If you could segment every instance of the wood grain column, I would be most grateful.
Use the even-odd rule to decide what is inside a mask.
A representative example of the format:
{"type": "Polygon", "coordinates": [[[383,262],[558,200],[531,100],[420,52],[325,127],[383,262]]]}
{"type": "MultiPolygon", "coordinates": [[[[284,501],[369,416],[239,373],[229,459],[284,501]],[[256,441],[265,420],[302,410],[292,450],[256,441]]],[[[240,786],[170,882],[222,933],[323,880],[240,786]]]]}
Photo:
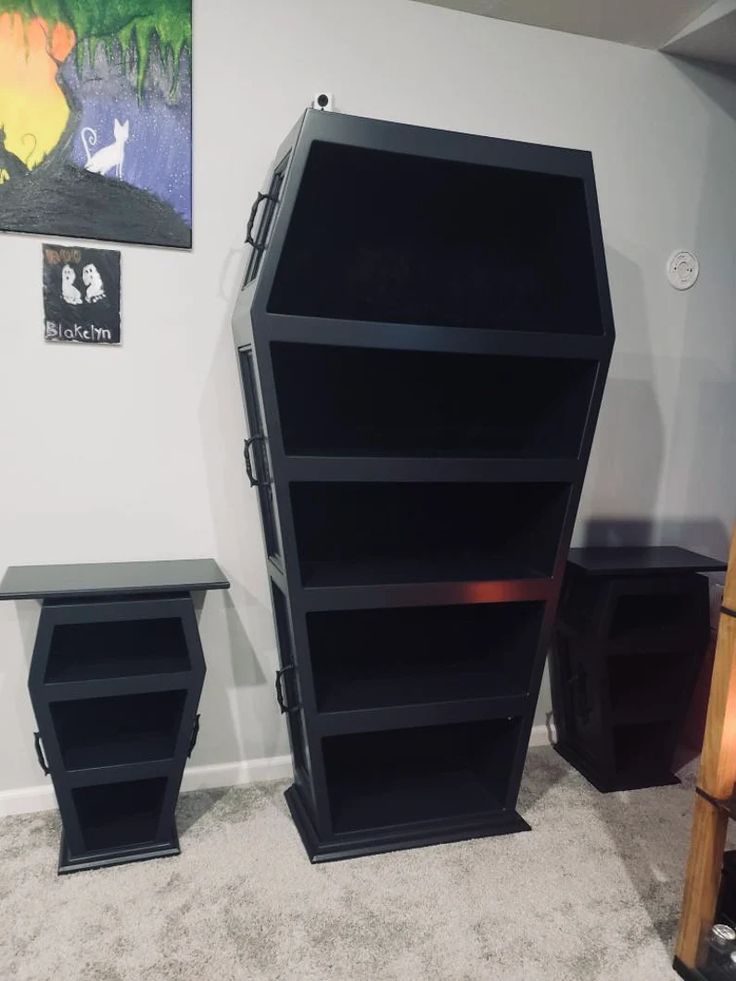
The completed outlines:
{"type": "MultiPolygon", "coordinates": [[[[719,622],[716,650],[698,783],[699,788],[716,799],[731,798],[736,781],[736,616],[736,532],[732,537],[724,592],[723,607],[719,622]]],[[[712,924],[715,915],[729,815],[698,795],[695,800],[692,831],[676,957],[690,969],[697,966],[706,933],[712,924]]]]}

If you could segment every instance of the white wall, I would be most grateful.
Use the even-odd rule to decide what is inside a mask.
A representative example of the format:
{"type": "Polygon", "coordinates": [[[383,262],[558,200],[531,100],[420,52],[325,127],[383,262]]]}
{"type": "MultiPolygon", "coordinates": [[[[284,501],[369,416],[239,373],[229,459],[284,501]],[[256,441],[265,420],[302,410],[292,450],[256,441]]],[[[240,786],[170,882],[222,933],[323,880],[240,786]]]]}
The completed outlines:
{"type": "MultiPolygon", "coordinates": [[[[0,569],[10,564],[216,556],[233,581],[231,594],[210,594],[203,607],[201,626],[209,667],[202,708],[203,726],[194,764],[214,764],[276,756],[287,752],[286,735],[271,692],[276,659],[255,497],[246,486],[240,454],[244,429],[229,320],[245,257],[242,244],[248,211],[276,148],[315,90],[330,89],[343,111],[432,126],[593,150],[619,335],[577,534],[578,541],[675,541],[725,555],[727,529],[734,516],[735,460],[728,434],[734,414],[734,230],[736,226],[736,88],[707,71],[684,68],[657,53],[470,16],[404,0],[199,0],[195,4],[195,247],[191,254],[124,247],[124,344],[119,350],[47,345],[42,340],[40,239],[12,236],[0,238],[2,353],[0,357],[0,569]],[[666,283],[662,267],[671,250],[682,247],[697,249],[702,263],[701,281],[691,294],[676,294],[666,283]]],[[[0,792],[42,783],[30,741],[34,723],[25,687],[37,607],[0,603],[0,792]]]]}

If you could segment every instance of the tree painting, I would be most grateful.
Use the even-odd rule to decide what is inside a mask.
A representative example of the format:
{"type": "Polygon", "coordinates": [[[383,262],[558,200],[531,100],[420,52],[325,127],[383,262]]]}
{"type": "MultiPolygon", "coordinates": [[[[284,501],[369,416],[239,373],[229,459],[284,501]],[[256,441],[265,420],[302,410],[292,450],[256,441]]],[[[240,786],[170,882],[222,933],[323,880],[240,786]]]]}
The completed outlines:
{"type": "Polygon", "coordinates": [[[0,0],[0,230],[191,248],[191,93],[192,19],[191,0],[0,0]]]}

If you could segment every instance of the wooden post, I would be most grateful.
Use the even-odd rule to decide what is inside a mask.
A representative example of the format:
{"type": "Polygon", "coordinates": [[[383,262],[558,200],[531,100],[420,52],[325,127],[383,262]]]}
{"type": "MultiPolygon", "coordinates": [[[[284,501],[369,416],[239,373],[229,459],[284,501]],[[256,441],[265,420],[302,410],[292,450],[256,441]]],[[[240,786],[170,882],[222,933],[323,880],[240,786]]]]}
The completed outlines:
{"type": "MultiPolygon", "coordinates": [[[[703,748],[697,786],[713,798],[722,799],[731,797],[736,783],[736,529],[732,536],[722,609],[720,618],[703,748]]],[[[686,873],[682,912],[675,956],[685,967],[692,969],[697,967],[705,938],[715,916],[728,821],[728,814],[697,794],[695,801],[689,857],[686,873]]]]}

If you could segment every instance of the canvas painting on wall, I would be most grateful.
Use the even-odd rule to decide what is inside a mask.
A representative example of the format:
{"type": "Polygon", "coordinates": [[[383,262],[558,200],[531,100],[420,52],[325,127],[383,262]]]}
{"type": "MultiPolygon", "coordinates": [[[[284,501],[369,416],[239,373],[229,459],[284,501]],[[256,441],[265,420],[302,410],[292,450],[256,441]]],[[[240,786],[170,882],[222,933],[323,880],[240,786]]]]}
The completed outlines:
{"type": "Polygon", "coordinates": [[[0,0],[0,230],[69,236],[184,248],[191,247],[192,200],[191,181],[192,57],[192,0],[0,0]]]}
{"type": "Polygon", "coordinates": [[[43,244],[43,259],[44,329],[46,340],[93,344],[119,344],[121,340],[121,257],[119,251],[43,244]]]}

